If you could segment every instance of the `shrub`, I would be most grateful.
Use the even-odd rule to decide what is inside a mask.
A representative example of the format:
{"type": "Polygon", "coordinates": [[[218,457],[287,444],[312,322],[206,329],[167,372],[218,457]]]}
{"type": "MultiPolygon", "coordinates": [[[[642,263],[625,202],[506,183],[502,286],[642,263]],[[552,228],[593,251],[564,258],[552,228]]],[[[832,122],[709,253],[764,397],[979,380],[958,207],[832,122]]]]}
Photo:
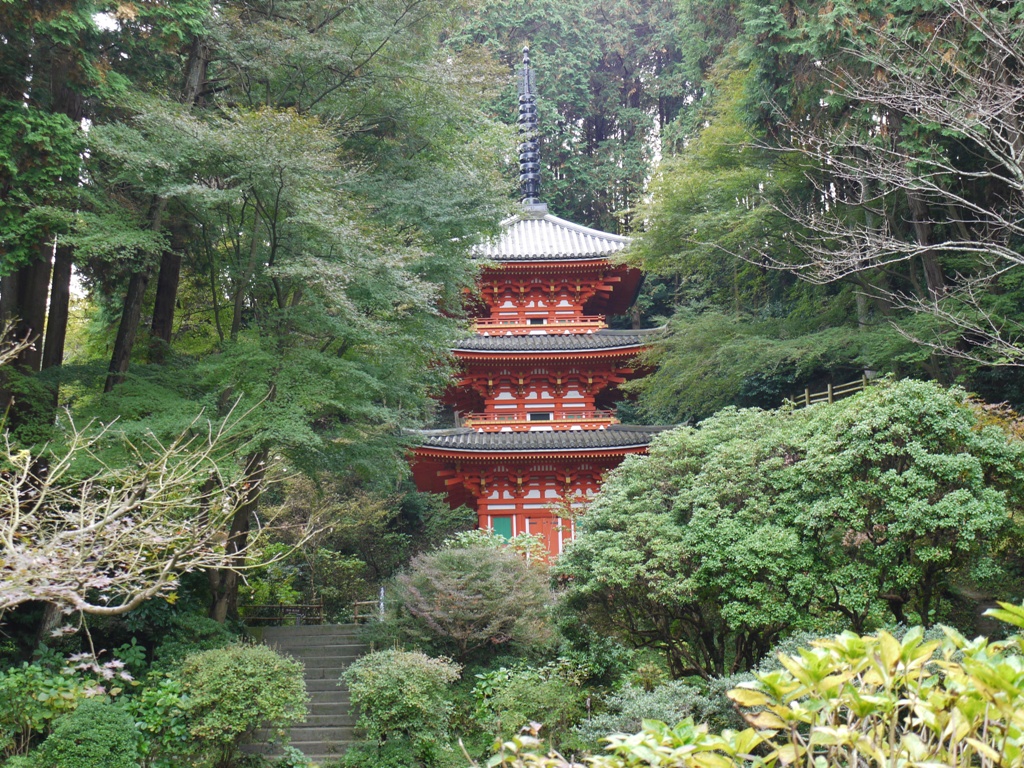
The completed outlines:
{"type": "Polygon", "coordinates": [[[183,706],[191,738],[200,741],[211,753],[214,765],[219,768],[232,765],[240,741],[262,725],[275,730],[283,737],[287,726],[305,719],[307,701],[302,664],[263,646],[234,645],[226,648],[201,652],[187,657],[177,674],[184,700],[183,706]]]}
{"type": "Polygon", "coordinates": [[[565,739],[573,727],[585,714],[585,695],[572,669],[556,663],[539,668],[525,668],[512,671],[496,679],[493,692],[477,710],[483,715],[482,722],[496,737],[507,738],[513,736],[532,722],[544,723],[546,733],[553,747],[566,748],[565,739]]]}
{"type": "Polygon", "coordinates": [[[175,616],[171,628],[157,647],[154,654],[154,669],[166,671],[181,664],[188,655],[207,650],[223,648],[237,641],[237,637],[222,624],[205,616],[189,613],[182,613],[175,616]]]}
{"type": "MultiPolygon", "coordinates": [[[[812,765],[816,768],[847,768],[852,765],[917,765],[990,768],[1021,764],[1024,759],[1024,737],[1019,716],[1024,709],[1024,637],[1018,634],[1006,640],[968,639],[947,628],[944,640],[926,641],[922,628],[914,628],[901,641],[885,631],[867,637],[848,632],[831,639],[815,641],[813,647],[782,659],[784,669],[757,675],[757,680],[730,691],[730,698],[744,710],[748,727],[743,731],[725,730],[718,736],[689,718],[675,727],[647,720],[641,733],[609,736],[608,754],[592,759],[592,768],[709,768],[739,768],[752,762],[765,768],[793,765],[812,765]]],[[[513,768],[570,768],[570,764],[556,755],[537,755],[538,739],[523,736],[503,744],[487,766],[513,768]]],[[[1024,608],[1003,603],[1001,610],[988,613],[1024,629],[1024,608]]]]}
{"type": "Polygon", "coordinates": [[[179,768],[186,757],[195,753],[198,745],[191,739],[181,682],[174,678],[151,676],[141,694],[124,702],[125,709],[134,717],[139,739],[138,748],[144,764],[147,768],[179,768]]]}
{"type": "Polygon", "coordinates": [[[25,754],[40,737],[48,731],[53,721],[62,716],[73,711],[88,695],[89,682],[78,676],[49,670],[37,663],[32,664],[24,663],[20,666],[0,672],[0,756],[6,757],[25,754]]]}
{"type": "Polygon", "coordinates": [[[644,720],[656,720],[675,724],[691,716],[698,722],[705,722],[708,714],[718,709],[718,702],[696,686],[679,681],[670,681],[656,687],[651,691],[629,684],[605,700],[606,711],[594,716],[575,728],[580,740],[596,753],[602,751],[601,739],[611,733],[632,733],[641,729],[644,720]]]}
{"type": "Polygon", "coordinates": [[[445,548],[415,557],[406,571],[397,577],[395,590],[396,622],[406,638],[454,655],[460,661],[510,645],[522,648],[534,647],[549,640],[552,635],[547,622],[547,609],[552,600],[545,569],[532,566],[522,557],[506,547],[496,548],[484,545],[445,548]]]}
{"type": "Polygon", "coordinates": [[[405,768],[440,765],[446,758],[444,745],[447,741],[453,706],[448,694],[448,686],[459,678],[460,666],[445,658],[432,658],[420,652],[388,650],[369,654],[359,659],[344,672],[342,679],[350,689],[352,702],[358,707],[359,715],[358,725],[365,730],[366,743],[348,753],[345,761],[352,766],[371,764],[377,768],[405,768]]]}
{"type": "Polygon", "coordinates": [[[1001,572],[999,552],[1018,548],[1014,523],[1024,489],[1024,443],[995,426],[985,426],[963,391],[921,381],[886,382],[827,407],[772,411],[725,409],[696,428],[684,427],[659,435],[646,457],[631,457],[611,474],[577,526],[578,537],[555,564],[565,582],[567,605],[585,614],[593,627],[642,647],[660,649],[674,679],[696,674],[706,678],[755,667],[780,638],[799,629],[823,634],[846,627],[861,632],[894,622],[932,624],[947,614],[954,585],[1001,572]]]}
{"type": "Polygon", "coordinates": [[[135,727],[130,716],[118,706],[100,700],[94,699],[81,703],[73,713],[64,716],[58,720],[52,733],[43,743],[34,759],[35,764],[52,768],[137,768],[138,762],[135,727]]]}

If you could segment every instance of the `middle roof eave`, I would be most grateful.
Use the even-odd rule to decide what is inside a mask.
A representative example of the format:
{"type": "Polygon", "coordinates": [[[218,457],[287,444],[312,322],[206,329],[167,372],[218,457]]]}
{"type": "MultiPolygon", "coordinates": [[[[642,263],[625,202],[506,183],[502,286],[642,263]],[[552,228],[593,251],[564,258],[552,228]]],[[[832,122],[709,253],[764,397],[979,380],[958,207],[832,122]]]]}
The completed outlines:
{"type": "Polygon", "coordinates": [[[563,334],[552,333],[520,335],[478,335],[461,340],[453,347],[453,351],[458,352],[508,353],[533,352],[541,353],[607,351],[648,346],[661,329],[649,329],[636,331],[602,330],[591,333],[563,334]]]}

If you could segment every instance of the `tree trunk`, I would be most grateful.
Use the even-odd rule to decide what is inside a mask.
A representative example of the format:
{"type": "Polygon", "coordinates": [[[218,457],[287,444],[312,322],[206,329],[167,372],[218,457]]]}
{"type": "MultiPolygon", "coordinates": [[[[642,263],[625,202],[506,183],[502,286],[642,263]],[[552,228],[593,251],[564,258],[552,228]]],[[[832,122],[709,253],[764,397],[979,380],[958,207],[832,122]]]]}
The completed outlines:
{"type": "MultiPolygon", "coordinates": [[[[149,268],[132,273],[129,283],[107,377],[104,386],[104,392],[108,393],[118,384],[123,382],[128,369],[141,318],[142,304],[150,276],[149,268]]],[[[150,229],[155,232],[160,232],[166,202],[165,198],[153,195],[148,216],[150,229]]]]}
{"type": "Polygon", "coordinates": [[[210,618],[222,623],[228,618],[236,619],[238,615],[237,605],[238,597],[239,574],[236,568],[244,566],[251,520],[258,507],[266,471],[266,465],[269,454],[267,449],[254,452],[247,458],[245,474],[247,478],[244,497],[233,517],[226,545],[226,552],[231,567],[212,570],[208,572],[212,594],[212,600],[209,612],[210,618]]]}
{"type": "MultiPolygon", "coordinates": [[[[153,357],[157,360],[162,359],[164,350],[171,342],[183,252],[186,246],[186,236],[181,227],[173,228],[171,247],[162,254],[158,276],[151,332],[154,340],[153,357]]],[[[208,40],[198,35],[191,43],[181,95],[181,103],[190,108],[198,102],[206,86],[208,67],[212,53],[208,40]]]]}
{"type": "Polygon", "coordinates": [[[20,338],[29,338],[33,340],[33,346],[21,353],[18,358],[18,364],[24,371],[35,373],[41,369],[44,329],[46,318],[46,301],[50,280],[53,246],[53,240],[48,238],[40,245],[40,256],[29,264],[19,270],[18,291],[15,298],[16,306],[13,313],[18,319],[17,333],[20,338]]]}
{"type": "Polygon", "coordinates": [[[70,288],[73,258],[71,246],[61,245],[57,247],[53,267],[49,311],[47,319],[45,340],[41,368],[46,369],[62,364],[65,345],[70,303],[70,288]]]}
{"type": "MultiPolygon", "coordinates": [[[[928,209],[924,201],[912,191],[908,191],[907,196],[916,238],[920,246],[927,246],[931,244],[932,230],[932,223],[929,218],[928,209]]],[[[922,263],[924,268],[925,280],[929,298],[935,300],[940,299],[945,292],[945,278],[936,254],[929,248],[922,253],[922,263]]]]}
{"type": "Polygon", "coordinates": [[[154,341],[154,358],[161,359],[163,350],[170,346],[173,329],[174,315],[176,305],[182,258],[180,251],[175,247],[178,243],[172,243],[172,247],[163,253],[161,260],[157,283],[151,330],[154,341]]]}
{"type": "Polygon", "coordinates": [[[104,388],[104,393],[109,393],[118,384],[123,382],[127,373],[141,317],[142,304],[149,278],[148,271],[141,271],[133,274],[130,279],[124,305],[104,388]]]}
{"type": "Polygon", "coordinates": [[[212,51],[208,38],[197,36],[192,42],[189,53],[189,57],[186,69],[185,81],[183,85],[181,102],[186,106],[191,107],[200,102],[203,93],[206,85],[208,65],[212,57],[212,51]]]}

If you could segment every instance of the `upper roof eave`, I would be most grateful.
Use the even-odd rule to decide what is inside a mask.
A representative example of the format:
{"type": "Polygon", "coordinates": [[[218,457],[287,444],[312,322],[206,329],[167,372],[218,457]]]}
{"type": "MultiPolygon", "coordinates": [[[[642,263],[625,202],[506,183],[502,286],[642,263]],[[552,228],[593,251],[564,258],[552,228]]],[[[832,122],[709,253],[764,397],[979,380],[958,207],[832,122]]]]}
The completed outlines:
{"type": "Polygon", "coordinates": [[[631,243],[631,238],[602,231],[577,224],[545,212],[529,214],[525,212],[505,219],[500,224],[502,231],[500,235],[487,242],[479,244],[472,249],[475,257],[497,262],[533,262],[605,260],[625,249],[631,243]]]}

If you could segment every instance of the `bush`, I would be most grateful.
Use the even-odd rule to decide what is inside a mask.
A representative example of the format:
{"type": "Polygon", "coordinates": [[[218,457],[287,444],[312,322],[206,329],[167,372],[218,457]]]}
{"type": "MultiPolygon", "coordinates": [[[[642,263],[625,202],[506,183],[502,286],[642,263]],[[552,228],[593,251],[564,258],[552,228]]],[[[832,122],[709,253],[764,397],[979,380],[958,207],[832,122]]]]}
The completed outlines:
{"type": "Polygon", "coordinates": [[[547,622],[547,610],[552,598],[545,570],[530,563],[507,547],[495,548],[483,544],[464,547],[450,547],[414,557],[407,571],[397,576],[394,601],[397,606],[395,622],[405,638],[450,654],[462,662],[475,655],[488,655],[504,646],[535,647],[551,639],[552,634],[547,622]]]}
{"type": "Polygon", "coordinates": [[[175,615],[171,628],[157,647],[154,653],[153,669],[166,671],[181,664],[188,655],[203,651],[223,648],[237,641],[237,637],[222,624],[205,616],[189,613],[175,615]]]}
{"type": "Polygon", "coordinates": [[[131,717],[117,705],[94,699],[83,702],[74,712],[59,719],[52,733],[42,744],[37,757],[33,755],[34,763],[49,768],[138,768],[138,758],[135,729],[131,717]]]}
{"type": "Polygon", "coordinates": [[[698,722],[705,722],[709,714],[718,709],[718,702],[698,687],[679,681],[669,681],[649,691],[633,685],[627,685],[604,701],[607,710],[578,725],[576,732],[580,740],[595,753],[599,753],[604,746],[599,742],[610,733],[633,733],[641,729],[644,720],[656,720],[675,724],[691,716],[698,722]]]}
{"type": "Polygon", "coordinates": [[[448,694],[448,686],[459,678],[460,666],[445,658],[432,658],[422,653],[387,650],[369,654],[359,659],[344,672],[342,679],[350,689],[352,702],[358,707],[359,715],[358,725],[366,731],[366,743],[350,751],[346,756],[346,763],[353,766],[372,765],[376,768],[407,768],[438,765],[455,755],[444,747],[448,739],[453,706],[448,694]]]}
{"type": "Polygon", "coordinates": [[[996,425],[986,425],[961,389],[946,390],[930,382],[884,382],[828,407],[772,411],[726,409],[695,428],[680,428],[658,435],[646,457],[630,457],[611,474],[577,526],[577,538],[555,564],[566,585],[566,601],[600,631],[617,634],[636,646],[661,649],[673,678],[722,676],[732,669],[753,669],[779,639],[799,629],[826,634],[839,627],[864,632],[893,622],[931,624],[948,615],[954,586],[1002,574],[1004,553],[1020,549],[1014,518],[1019,516],[1024,488],[1024,443],[996,425]]]}
{"type": "MultiPolygon", "coordinates": [[[[885,631],[867,637],[848,632],[831,639],[820,640],[783,660],[783,670],[757,674],[757,680],[730,691],[730,698],[745,711],[746,730],[727,730],[716,736],[689,718],[675,727],[648,720],[639,734],[610,736],[608,754],[592,759],[592,768],[708,768],[739,768],[753,761],[764,768],[793,765],[838,768],[864,764],[879,765],[980,766],[1020,765],[1024,756],[1020,714],[1024,709],[1024,638],[1019,634],[1001,642],[979,638],[970,642],[954,630],[946,629],[944,640],[927,641],[921,627],[909,630],[901,641],[885,631]]],[[[562,757],[537,755],[538,739],[522,736],[502,745],[489,768],[571,768],[562,757]]],[[[1024,629],[1024,608],[1003,603],[1001,610],[988,613],[1024,629]]]]}
{"type": "Polygon", "coordinates": [[[567,748],[566,738],[585,714],[585,695],[580,686],[580,678],[570,666],[553,663],[540,668],[525,668],[511,671],[497,677],[480,675],[482,684],[494,680],[493,691],[478,707],[482,723],[495,736],[504,739],[515,735],[533,722],[542,722],[553,748],[567,748]]]}
{"type": "Polygon", "coordinates": [[[24,663],[20,666],[0,672],[0,756],[6,757],[25,754],[40,737],[48,731],[54,720],[73,711],[87,696],[88,681],[74,675],[51,671],[37,663],[32,664],[24,663]]]}
{"type": "Polygon", "coordinates": [[[187,757],[196,753],[199,745],[191,739],[181,682],[174,678],[151,676],[141,694],[126,701],[124,706],[135,720],[139,738],[139,752],[147,768],[179,768],[187,757]]]}
{"type": "Polygon", "coordinates": [[[263,646],[234,645],[226,648],[206,651],[187,657],[176,676],[180,683],[184,698],[183,707],[191,738],[200,742],[208,749],[216,766],[221,768],[233,764],[240,741],[261,726],[276,730],[282,738],[287,727],[306,718],[307,701],[302,664],[263,646]]]}

